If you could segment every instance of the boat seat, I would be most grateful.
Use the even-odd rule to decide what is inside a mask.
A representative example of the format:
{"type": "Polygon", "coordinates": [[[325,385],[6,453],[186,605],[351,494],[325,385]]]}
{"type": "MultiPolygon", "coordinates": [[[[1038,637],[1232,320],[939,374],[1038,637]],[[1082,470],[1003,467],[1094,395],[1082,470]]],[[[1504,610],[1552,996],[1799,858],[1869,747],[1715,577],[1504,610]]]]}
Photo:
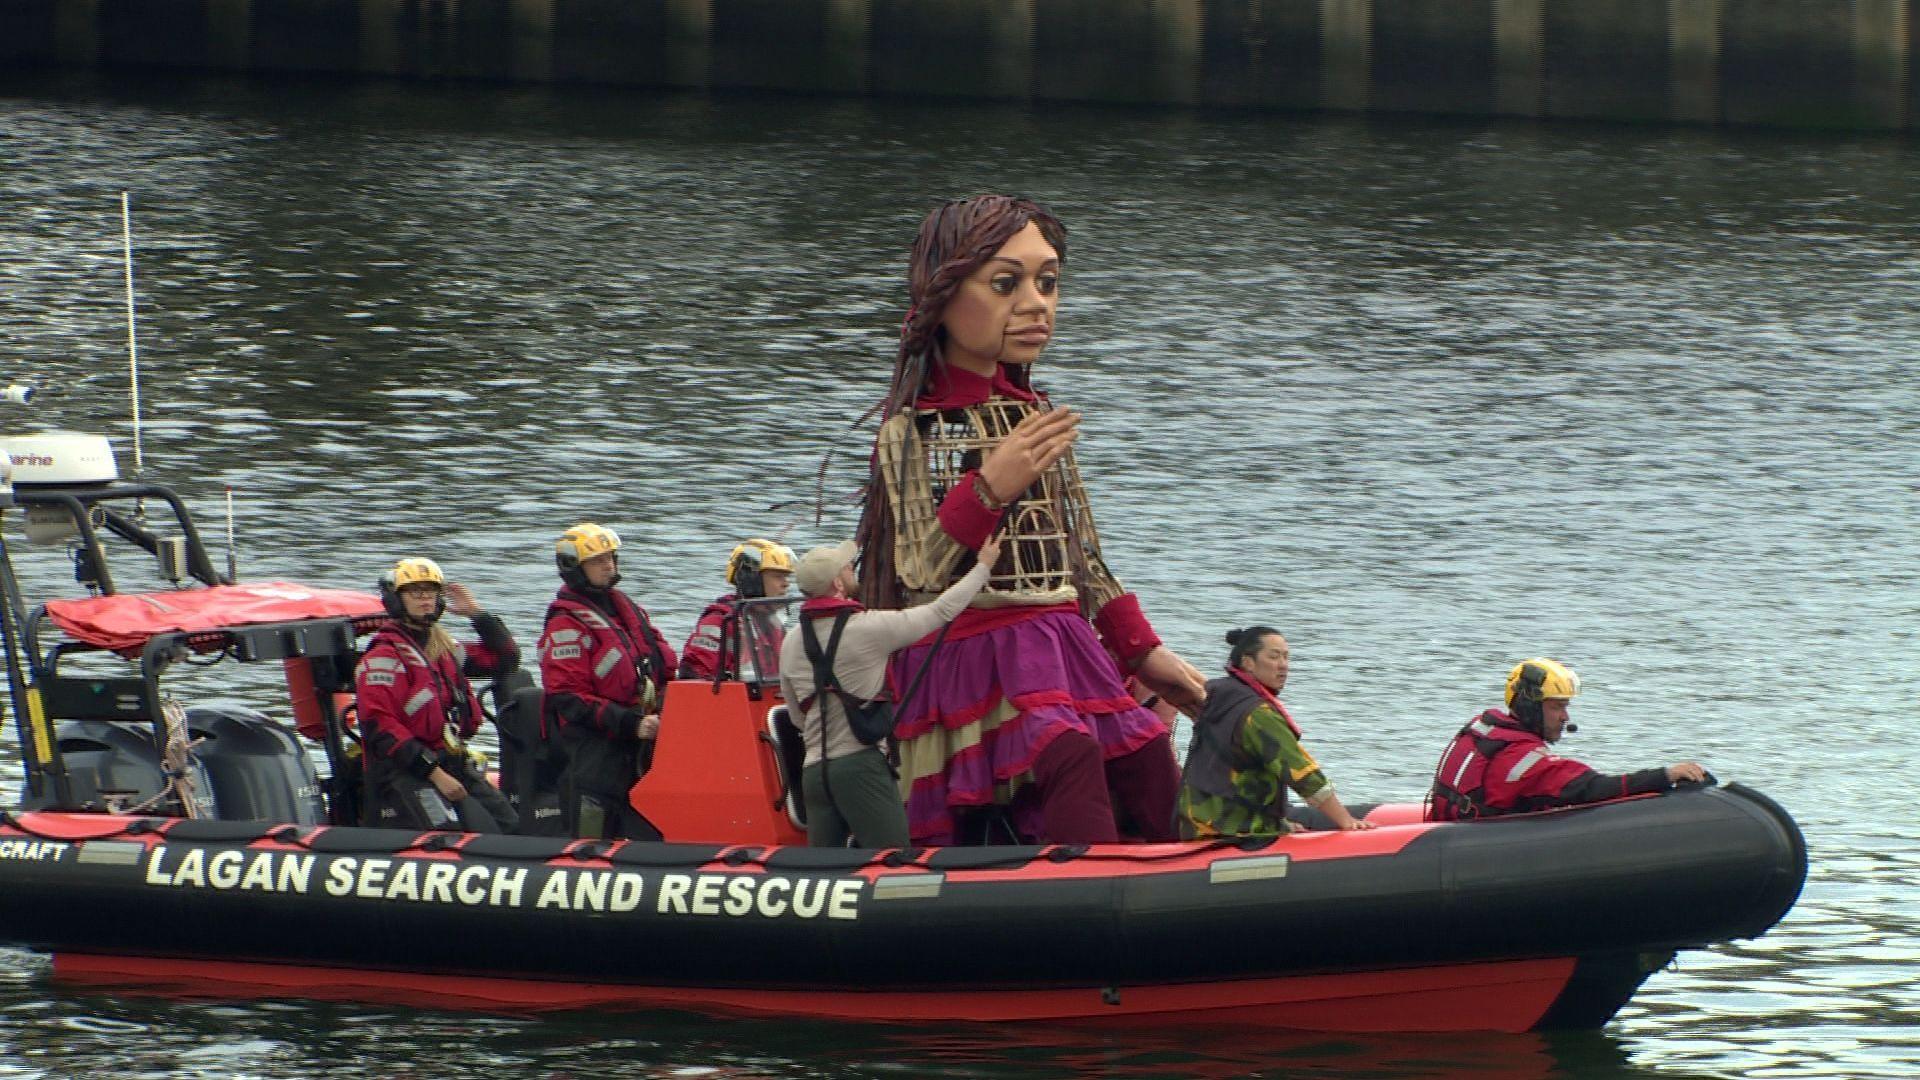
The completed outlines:
{"type": "Polygon", "coordinates": [[[693,868],[714,861],[720,853],[734,845],[655,842],[626,843],[608,857],[612,863],[620,865],[662,868],[693,868]]]}
{"type": "Polygon", "coordinates": [[[396,854],[414,847],[421,831],[414,829],[364,827],[327,828],[309,836],[303,846],[309,851],[326,854],[396,854]]]}
{"type": "Polygon", "coordinates": [[[549,837],[567,836],[559,791],[561,777],[566,764],[566,753],[559,739],[542,731],[543,694],[528,672],[518,671],[494,681],[489,690],[495,701],[495,725],[500,744],[500,788],[519,814],[519,834],[549,837]]]}
{"type": "Polygon", "coordinates": [[[861,848],[810,848],[786,847],[774,851],[765,858],[764,865],[771,870],[805,871],[810,870],[850,870],[878,862],[883,849],[861,848]]]}
{"type": "Polygon", "coordinates": [[[252,842],[272,837],[278,839],[282,829],[289,827],[283,824],[258,821],[181,820],[172,824],[165,833],[167,841],[232,842],[252,842]]]}
{"type": "Polygon", "coordinates": [[[538,836],[525,836],[502,834],[484,834],[473,837],[461,847],[461,854],[513,860],[546,861],[560,856],[576,843],[573,839],[538,836]]]}
{"type": "Polygon", "coordinates": [[[805,744],[801,733],[791,717],[788,706],[782,704],[769,709],[766,719],[766,735],[775,748],[775,758],[781,786],[781,803],[789,819],[796,828],[805,830],[807,826],[803,793],[799,782],[805,758],[805,744]]]}
{"type": "Polygon", "coordinates": [[[1039,845],[986,847],[950,847],[937,850],[924,863],[929,870],[944,871],[953,870],[1010,868],[1023,866],[1040,857],[1047,848],[1039,845]]]}

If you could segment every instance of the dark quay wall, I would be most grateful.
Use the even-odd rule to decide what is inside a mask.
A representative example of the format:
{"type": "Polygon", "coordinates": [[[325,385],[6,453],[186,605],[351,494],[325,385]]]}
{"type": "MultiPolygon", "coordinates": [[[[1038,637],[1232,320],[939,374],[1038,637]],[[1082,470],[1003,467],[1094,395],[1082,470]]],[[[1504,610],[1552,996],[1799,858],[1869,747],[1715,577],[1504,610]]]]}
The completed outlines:
{"type": "Polygon", "coordinates": [[[1914,0],[0,0],[0,61],[10,65],[129,66],[801,92],[1215,106],[1252,109],[1492,115],[1910,130],[1916,113],[1914,0]]]}

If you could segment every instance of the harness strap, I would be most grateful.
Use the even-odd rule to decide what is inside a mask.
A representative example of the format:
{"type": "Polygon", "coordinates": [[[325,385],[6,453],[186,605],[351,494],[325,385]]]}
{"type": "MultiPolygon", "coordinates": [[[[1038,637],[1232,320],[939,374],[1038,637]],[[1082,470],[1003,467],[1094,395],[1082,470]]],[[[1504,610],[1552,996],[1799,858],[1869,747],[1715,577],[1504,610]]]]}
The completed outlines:
{"type": "MultiPolygon", "coordinates": [[[[1470,820],[1485,816],[1488,808],[1485,797],[1487,773],[1498,753],[1510,744],[1492,736],[1494,727],[1479,717],[1458,731],[1452,745],[1458,745],[1462,739],[1470,740],[1470,757],[1452,777],[1443,776],[1437,768],[1433,789],[1452,807],[1456,819],[1470,820]],[[1469,788],[1456,786],[1455,780],[1462,778],[1476,758],[1480,767],[1478,782],[1469,788]]],[[[1511,783],[1523,775],[1545,752],[1536,750],[1526,755],[1507,778],[1511,783]]]]}
{"type": "Polygon", "coordinates": [[[827,755],[828,737],[826,729],[826,702],[821,695],[830,692],[842,698],[843,715],[851,726],[851,719],[846,714],[845,693],[834,680],[832,666],[843,631],[852,613],[844,610],[835,614],[832,630],[823,653],[813,627],[815,620],[802,617],[803,646],[813,667],[816,691],[801,702],[802,717],[815,700],[820,700],[819,718],[820,760],[820,776],[823,792],[830,803],[834,801],[830,783],[830,760],[827,755]]]}
{"type": "MultiPolygon", "coordinates": [[[[843,632],[852,612],[840,611],[834,615],[834,621],[828,642],[823,653],[814,628],[815,619],[803,619],[802,630],[805,651],[813,667],[816,691],[801,702],[803,713],[823,694],[828,692],[845,697],[846,693],[838,684],[833,674],[832,667],[843,632]]],[[[826,707],[823,701],[821,709],[821,736],[824,755],[826,707]]]]}

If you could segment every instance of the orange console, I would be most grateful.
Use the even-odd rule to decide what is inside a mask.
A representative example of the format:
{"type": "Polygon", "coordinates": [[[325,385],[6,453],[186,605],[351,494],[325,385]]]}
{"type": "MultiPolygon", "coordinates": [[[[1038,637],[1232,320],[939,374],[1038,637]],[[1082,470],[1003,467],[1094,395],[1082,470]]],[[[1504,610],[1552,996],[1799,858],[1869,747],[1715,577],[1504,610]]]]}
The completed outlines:
{"type": "Polygon", "coordinates": [[[761,845],[806,845],[806,835],[794,825],[784,809],[781,773],[774,745],[766,733],[768,712],[783,703],[772,687],[764,687],[756,699],[745,683],[680,680],[669,684],[661,714],[661,724],[650,769],[633,787],[629,801],[672,842],[718,842],[761,845]]]}

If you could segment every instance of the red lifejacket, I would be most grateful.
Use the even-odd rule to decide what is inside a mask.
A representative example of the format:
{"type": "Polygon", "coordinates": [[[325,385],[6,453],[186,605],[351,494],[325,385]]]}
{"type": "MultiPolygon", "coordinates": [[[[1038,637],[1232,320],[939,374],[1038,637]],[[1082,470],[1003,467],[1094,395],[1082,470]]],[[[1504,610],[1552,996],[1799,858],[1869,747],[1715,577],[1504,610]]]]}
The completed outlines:
{"type": "Polygon", "coordinates": [[[548,609],[538,652],[548,711],[563,724],[583,726],[609,739],[632,738],[644,678],[657,690],[663,690],[672,675],[676,655],[641,607],[617,589],[607,590],[613,617],[569,587],[562,588],[548,609]]]}
{"type": "Polygon", "coordinates": [[[728,624],[731,620],[731,603],[736,597],[730,593],[717,599],[705,608],[683,648],[679,672],[680,677],[692,679],[711,679],[721,667],[721,653],[726,644],[728,624]]]}
{"type": "Polygon", "coordinates": [[[452,725],[462,739],[478,732],[482,715],[466,673],[484,675],[497,672],[503,658],[485,645],[456,643],[454,651],[429,663],[420,645],[397,623],[390,621],[377,630],[356,666],[355,683],[358,720],[370,755],[391,759],[414,773],[429,772],[445,745],[445,729],[452,725]]]}
{"type": "MultiPolygon", "coordinates": [[[[739,657],[741,629],[735,607],[737,595],[730,593],[717,598],[702,613],[684,647],[679,670],[680,677],[690,679],[741,678],[739,657]]],[[[784,628],[765,615],[752,615],[753,670],[757,677],[767,679],[777,675],[779,651],[784,638],[784,628]]]]}
{"type": "Polygon", "coordinates": [[[1591,799],[1564,799],[1572,785],[1595,772],[1568,757],[1554,757],[1547,742],[1498,709],[1489,709],[1461,728],[1440,759],[1440,769],[1434,770],[1434,787],[1427,801],[1427,821],[1461,821],[1527,811],[1591,799]]]}

